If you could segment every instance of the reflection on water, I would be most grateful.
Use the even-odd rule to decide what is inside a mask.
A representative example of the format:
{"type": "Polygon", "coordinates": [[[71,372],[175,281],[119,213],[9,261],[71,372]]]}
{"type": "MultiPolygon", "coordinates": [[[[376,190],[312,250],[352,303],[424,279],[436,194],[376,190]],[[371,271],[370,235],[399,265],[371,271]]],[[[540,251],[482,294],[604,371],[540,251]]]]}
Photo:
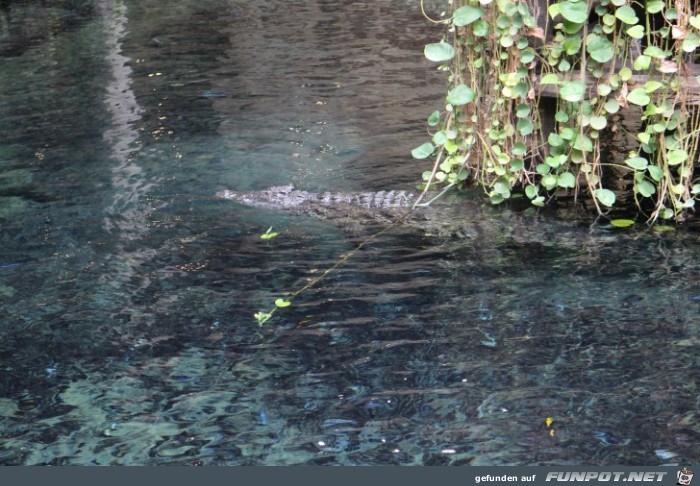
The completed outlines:
{"type": "Polygon", "coordinates": [[[458,216],[466,221],[455,237],[432,235],[406,224],[367,244],[352,260],[260,329],[251,315],[320,273],[379,226],[361,221],[325,221],[245,208],[212,197],[223,188],[250,189],[291,182],[308,190],[407,187],[422,169],[406,155],[424,139],[424,118],[438,105],[442,77],[421,56],[423,44],[440,36],[420,17],[419,2],[289,1],[282,15],[273,2],[218,0],[214,2],[101,0],[38,6],[31,2],[11,2],[0,14],[0,238],[0,326],[0,464],[650,464],[698,462],[700,398],[697,391],[700,294],[697,286],[700,246],[697,232],[624,231],[587,227],[489,209],[465,200],[458,216]],[[267,243],[258,238],[271,225],[281,235],[267,243]]]}

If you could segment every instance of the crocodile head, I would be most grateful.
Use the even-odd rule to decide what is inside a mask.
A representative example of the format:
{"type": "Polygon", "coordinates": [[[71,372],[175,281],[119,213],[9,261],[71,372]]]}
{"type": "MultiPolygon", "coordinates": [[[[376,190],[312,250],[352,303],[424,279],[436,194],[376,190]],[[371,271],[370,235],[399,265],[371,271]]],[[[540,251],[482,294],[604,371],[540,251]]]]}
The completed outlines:
{"type": "Polygon", "coordinates": [[[292,184],[283,186],[274,186],[263,190],[246,192],[226,190],[222,191],[216,193],[216,197],[232,200],[248,206],[276,209],[287,209],[297,207],[317,196],[309,192],[296,190],[292,184]]]}

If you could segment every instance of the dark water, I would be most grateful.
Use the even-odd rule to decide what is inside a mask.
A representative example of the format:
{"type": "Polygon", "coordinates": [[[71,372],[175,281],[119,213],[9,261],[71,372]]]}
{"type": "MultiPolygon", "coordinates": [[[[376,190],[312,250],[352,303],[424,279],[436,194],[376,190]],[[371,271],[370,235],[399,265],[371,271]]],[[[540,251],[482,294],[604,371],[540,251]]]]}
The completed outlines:
{"type": "Polygon", "coordinates": [[[291,182],[307,190],[410,187],[424,168],[407,154],[425,139],[425,117],[439,106],[444,77],[422,58],[422,46],[441,35],[421,17],[418,0],[354,1],[68,1],[11,3],[0,14],[0,327],[0,464],[272,464],[686,464],[700,461],[700,390],[698,386],[700,328],[699,241],[697,232],[614,231],[482,209],[460,215],[476,227],[463,238],[430,236],[412,227],[399,228],[372,241],[350,261],[259,329],[252,316],[321,272],[373,231],[343,230],[344,225],[241,207],[212,197],[223,188],[253,189],[291,182]],[[267,243],[258,238],[271,225],[281,235],[267,243]]]}

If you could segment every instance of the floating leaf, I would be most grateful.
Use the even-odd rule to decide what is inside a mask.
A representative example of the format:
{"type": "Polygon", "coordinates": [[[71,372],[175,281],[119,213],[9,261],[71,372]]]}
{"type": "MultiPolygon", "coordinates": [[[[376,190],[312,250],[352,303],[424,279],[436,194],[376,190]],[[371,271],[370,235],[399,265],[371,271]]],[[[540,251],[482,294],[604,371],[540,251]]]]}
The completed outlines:
{"type": "Polygon", "coordinates": [[[586,89],[586,84],[581,81],[571,81],[564,84],[561,88],[559,93],[560,97],[566,101],[573,102],[580,102],[584,97],[586,89]]]}
{"type": "Polygon", "coordinates": [[[266,240],[274,238],[278,236],[278,233],[272,231],[273,227],[269,227],[265,234],[260,235],[260,239],[266,240]]]}
{"type": "Polygon", "coordinates": [[[463,26],[468,25],[474,22],[479,19],[483,16],[484,12],[481,8],[467,5],[459,8],[454,12],[453,19],[455,26],[463,26]]]}
{"type": "Polygon", "coordinates": [[[430,156],[433,152],[435,148],[431,143],[427,142],[412,150],[411,154],[414,158],[419,159],[424,159],[430,156]]]}
{"type": "Polygon", "coordinates": [[[474,91],[470,88],[463,84],[461,84],[448,91],[447,102],[455,106],[460,106],[473,101],[476,95],[474,91]]]}
{"type": "Polygon", "coordinates": [[[646,91],[642,88],[636,88],[628,94],[626,100],[635,105],[641,106],[645,106],[650,103],[651,100],[646,91]]]}
{"type": "Polygon", "coordinates": [[[615,203],[616,197],[614,192],[610,190],[602,188],[594,190],[594,195],[598,201],[602,204],[607,207],[611,207],[615,203]]]}
{"type": "Polygon", "coordinates": [[[280,298],[279,298],[275,300],[275,305],[280,308],[284,308],[290,306],[291,304],[291,302],[287,300],[280,298]]]}
{"type": "Polygon", "coordinates": [[[588,7],[588,1],[565,1],[559,3],[559,11],[563,18],[575,24],[582,24],[587,21],[589,16],[588,7]]]}
{"type": "Polygon", "coordinates": [[[456,51],[453,46],[445,42],[439,42],[426,45],[424,49],[424,53],[426,58],[431,61],[438,62],[442,62],[447,61],[451,59],[456,55],[456,51]]]}
{"type": "Polygon", "coordinates": [[[615,227],[620,228],[624,228],[629,227],[635,224],[635,221],[630,219],[615,219],[610,221],[611,224],[615,227]]]}
{"type": "Polygon", "coordinates": [[[259,312],[254,314],[254,316],[260,326],[261,326],[266,322],[272,317],[272,313],[263,312],[259,312]]]}

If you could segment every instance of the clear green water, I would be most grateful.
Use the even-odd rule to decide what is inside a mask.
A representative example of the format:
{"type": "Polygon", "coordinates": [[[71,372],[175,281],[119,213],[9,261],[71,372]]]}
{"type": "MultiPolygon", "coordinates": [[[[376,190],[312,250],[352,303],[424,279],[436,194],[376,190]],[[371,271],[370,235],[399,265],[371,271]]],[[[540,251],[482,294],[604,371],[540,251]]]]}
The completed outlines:
{"type": "Polygon", "coordinates": [[[534,219],[482,208],[465,216],[478,221],[465,238],[441,238],[406,226],[384,235],[261,329],[251,317],[287,291],[298,288],[369,234],[334,223],[246,208],[212,197],[224,188],[253,189],[292,182],[307,190],[352,190],[409,187],[424,167],[410,159],[409,150],[424,141],[425,117],[438,106],[443,79],[422,56],[422,46],[441,35],[420,16],[418,1],[171,1],[62,1],[47,5],[13,1],[0,17],[0,464],[238,465],[349,464],[688,464],[700,461],[699,343],[700,339],[699,235],[692,230],[661,233],[568,225],[548,216],[534,219]],[[272,225],[281,235],[267,244],[257,237],[272,225]]]}

